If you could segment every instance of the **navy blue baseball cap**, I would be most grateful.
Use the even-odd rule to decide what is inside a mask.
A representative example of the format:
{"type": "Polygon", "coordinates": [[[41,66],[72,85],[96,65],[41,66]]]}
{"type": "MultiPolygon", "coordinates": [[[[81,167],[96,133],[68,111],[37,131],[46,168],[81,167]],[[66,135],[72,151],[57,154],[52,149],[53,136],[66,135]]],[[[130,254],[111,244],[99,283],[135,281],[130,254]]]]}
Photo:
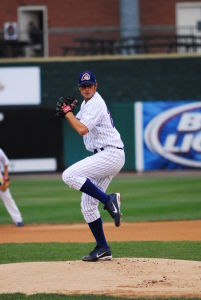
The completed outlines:
{"type": "Polygon", "coordinates": [[[79,76],[78,81],[78,85],[79,87],[86,84],[90,84],[95,85],[96,83],[96,76],[90,71],[86,71],[82,72],[79,76]]]}

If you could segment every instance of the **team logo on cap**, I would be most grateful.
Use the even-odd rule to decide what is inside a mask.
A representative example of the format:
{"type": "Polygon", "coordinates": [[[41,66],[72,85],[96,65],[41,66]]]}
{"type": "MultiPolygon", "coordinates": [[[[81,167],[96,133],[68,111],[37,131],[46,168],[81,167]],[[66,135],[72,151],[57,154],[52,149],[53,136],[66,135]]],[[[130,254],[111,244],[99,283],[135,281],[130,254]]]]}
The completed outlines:
{"type": "Polygon", "coordinates": [[[85,72],[82,76],[81,81],[90,80],[90,74],[86,73],[85,72]]]}

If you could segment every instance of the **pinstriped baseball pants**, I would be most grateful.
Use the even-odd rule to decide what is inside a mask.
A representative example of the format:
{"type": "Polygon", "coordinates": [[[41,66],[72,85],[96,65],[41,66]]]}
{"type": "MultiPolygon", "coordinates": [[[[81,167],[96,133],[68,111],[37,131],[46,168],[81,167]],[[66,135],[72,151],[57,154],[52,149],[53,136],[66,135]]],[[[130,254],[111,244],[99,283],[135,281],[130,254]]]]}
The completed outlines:
{"type": "MultiPolygon", "coordinates": [[[[63,172],[62,177],[63,181],[70,187],[75,189],[80,190],[87,178],[91,180],[98,188],[105,192],[111,181],[113,177],[119,173],[125,162],[125,154],[123,150],[112,147],[106,147],[105,149],[74,164],[68,168],[63,172]]],[[[81,210],[83,214],[85,221],[88,223],[92,222],[100,218],[100,213],[98,207],[99,201],[96,199],[82,192],[81,201],[81,210]]]]}
{"type": "Polygon", "coordinates": [[[7,191],[0,191],[0,197],[2,200],[10,216],[15,224],[19,223],[17,222],[22,222],[22,217],[20,212],[10,192],[10,190],[9,188],[5,190],[7,191]]]}

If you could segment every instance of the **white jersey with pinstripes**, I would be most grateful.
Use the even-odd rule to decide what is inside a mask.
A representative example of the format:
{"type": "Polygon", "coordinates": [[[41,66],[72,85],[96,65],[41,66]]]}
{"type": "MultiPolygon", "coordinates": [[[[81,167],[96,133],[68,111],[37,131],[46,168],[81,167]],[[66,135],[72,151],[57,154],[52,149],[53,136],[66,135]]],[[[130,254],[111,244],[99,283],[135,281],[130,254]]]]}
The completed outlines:
{"type": "Polygon", "coordinates": [[[86,102],[84,101],[82,102],[80,110],[76,116],[80,121],[82,123],[88,128],[89,132],[85,135],[83,137],[84,142],[86,149],[90,151],[94,151],[94,149],[99,149],[108,146],[123,148],[124,146],[119,133],[114,126],[113,121],[108,110],[105,102],[97,91],[92,98],[86,102]]]}
{"type": "MultiPolygon", "coordinates": [[[[82,123],[88,128],[89,132],[83,136],[84,143],[87,150],[92,151],[96,149],[98,153],[89,156],[76,163],[69,167],[63,172],[62,177],[64,182],[69,185],[69,187],[80,190],[88,177],[98,188],[105,192],[109,184],[114,176],[119,173],[125,162],[125,154],[122,146],[124,146],[119,133],[115,128],[105,102],[97,91],[92,98],[86,102],[82,102],[80,110],[76,116],[80,121],[82,123]],[[104,151],[100,150],[104,147],[104,151]]],[[[99,202],[98,200],[82,192],[81,210],[87,223],[91,223],[100,218],[100,212],[98,208],[99,202]]]]}
{"type": "MultiPolygon", "coordinates": [[[[0,162],[3,167],[9,164],[9,159],[8,158],[2,149],[0,147],[0,162]]],[[[0,169],[0,178],[4,177],[3,176],[1,172],[1,167],[0,169]]]]}

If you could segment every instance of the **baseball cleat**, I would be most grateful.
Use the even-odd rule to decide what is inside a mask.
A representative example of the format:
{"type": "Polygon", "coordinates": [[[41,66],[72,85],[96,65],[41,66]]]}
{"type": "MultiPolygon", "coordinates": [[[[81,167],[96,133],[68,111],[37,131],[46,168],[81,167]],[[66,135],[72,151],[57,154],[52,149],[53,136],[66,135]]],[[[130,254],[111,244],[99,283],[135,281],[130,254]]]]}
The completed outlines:
{"type": "Polygon", "coordinates": [[[109,246],[107,247],[98,247],[98,245],[97,245],[92,252],[89,253],[89,255],[83,257],[82,260],[84,261],[91,262],[95,262],[99,260],[111,260],[112,258],[112,256],[111,251],[109,246]]]}
{"type": "Polygon", "coordinates": [[[24,223],[23,222],[20,222],[16,223],[16,226],[19,227],[23,227],[24,225],[24,223]]]}
{"type": "Polygon", "coordinates": [[[114,220],[116,228],[117,227],[119,227],[121,222],[121,213],[120,209],[121,201],[121,197],[120,193],[117,193],[113,194],[109,194],[110,200],[107,204],[104,205],[104,209],[106,209],[112,217],[114,220]]]}

